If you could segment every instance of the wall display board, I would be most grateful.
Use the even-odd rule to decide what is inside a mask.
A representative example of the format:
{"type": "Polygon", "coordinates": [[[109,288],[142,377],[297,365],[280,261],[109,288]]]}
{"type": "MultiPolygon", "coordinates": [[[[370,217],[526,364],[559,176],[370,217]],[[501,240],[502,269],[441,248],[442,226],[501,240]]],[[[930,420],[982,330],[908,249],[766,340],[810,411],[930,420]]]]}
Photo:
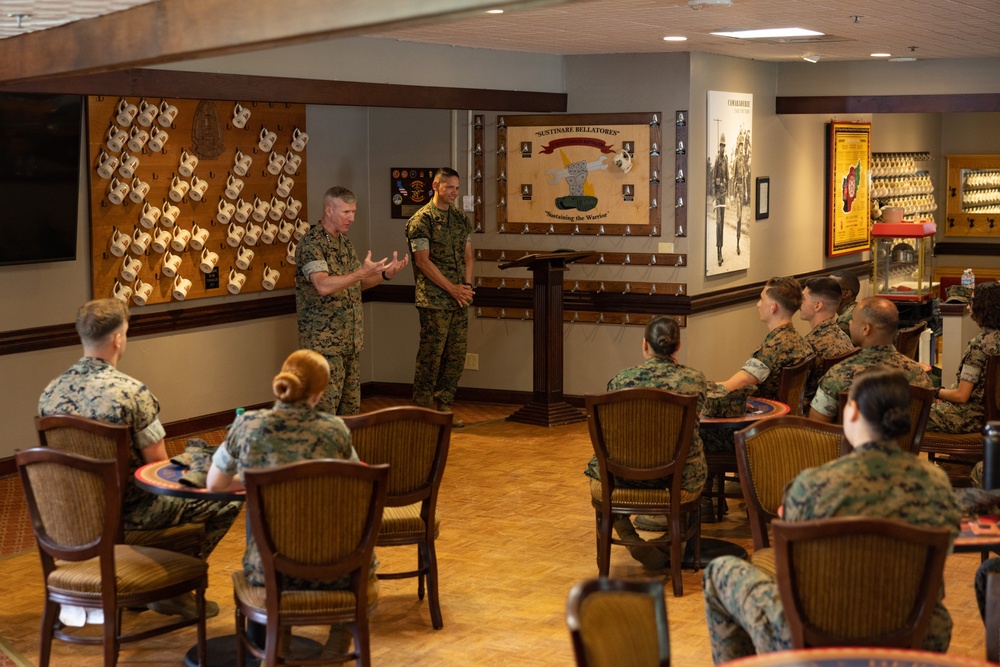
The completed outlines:
{"type": "Polygon", "coordinates": [[[304,208],[306,197],[306,112],[303,104],[92,96],[88,100],[88,133],[91,228],[92,286],[94,298],[115,296],[136,306],[293,287],[295,245],[309,227],[304,208]]]}
{"type": "Polygon", "coordinates": [[[828,203],[827,236],[827,256],[832,257],[867,251],[870,246],[870,218],[871,200],[870,187],[871,139],[871,123],[834,122],[829,124],[828,203]]]}
{"type": "Polygon", "coordinates": [[[437,169],[432,167],[414,168],[396,167],[390,169],[391,211],[391,219],[408,219],[433,198],[432,181],[437,169]]]}
{"type": "Polygon", "coordinates": [[[948,188],[946,200],[947,223],[944,229],[945,236],[981,237],[1000,237],[1000,226],[996,223],[1000,215],[1000,156],[994,155],[948,155],[948,188]]]}
{"type": "Polygon", "coordinates": [[[573,234],[658,236],[660,218],[661,140],[660,113],[642,113],[547,116],[499,116],[497,129],[498,233],[573,234]]]}

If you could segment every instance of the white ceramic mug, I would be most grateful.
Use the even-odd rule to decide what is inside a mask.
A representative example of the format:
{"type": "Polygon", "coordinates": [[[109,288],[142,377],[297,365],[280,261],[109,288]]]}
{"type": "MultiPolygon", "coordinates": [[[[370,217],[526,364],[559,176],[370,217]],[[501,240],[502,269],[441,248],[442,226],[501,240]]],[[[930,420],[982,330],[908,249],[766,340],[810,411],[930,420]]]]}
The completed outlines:
{"type": "Polygon", "coordinates": [[[269,217],[275,221],[281,220],[283,216],[287,206],[286,202],[282,200],[272,196],[270,203],[269,217]]]}
{"type": "Polygon", "coordinates": [[[286,201],[287,207],[285,213],[286,218],[290,220],[294,220],[297,218],[302,206],[302,201],[289,197],[286,201]]]}
{"type": "Polygon", "coordinates": [[[123,257],[131,244],[132,240],[130,236],[120,231],[114,227],[110,239],[109,250],[114,257],[123,257]]]}
{"type": "Polygon", "coordinates": [[[229,246],[234,247],[239,246],[245,234],[245,229],[234,222],[231,222],[228,228],[226,241],[229,246]]]}
{"type": "Polygon", "coordinates": [[[134,291],[132,299],[135,304],[139,306],[144,306],[153,293],[153,286],[151,283],[143,282],[139,277],[133,286],[133,291],[134,291]]]}
{"type": "Polygon", "coordinates": [[[240,270],[248,270],[255,255],[253,250],[247,247],[241,247],[237,252],[236,265],[240,270]]]}
{"type": "Polygon", "coordinates": [[[140,223],[144,228],[149,229],[153,228],[161,218],[162,212],[160,208],[153,206],[148,202],[144,202],[140,218],[140,223]]]}
{"type": "Polygon", "coordinates": [[[235,212],[236,207],[233,203],[220,198],[217,208],[216,218],[219,223],[224,224],[228,224],[231,220],[235,212]]]}
{"type": "Polygon", "coordinates": [[[305,132],[301,131],[297,128],[294,128],[292,135],[292,139],[291,148],[297,152],[303,151],[310,137],[305,132]]]}
{"type": "Polygon", "coordinates": [[[259,135],[258,148],[264,152],[270,152],[277,138],[277,136],[275,132],[267,130],[268,129],[263,126],[259,135]]]}
{"type": "Polygon", "coordinates": [[[152,239],[151,247],[154,253],[164,254],[171,245],[172,239],[172,235],[168,230],[157,227],[152,233],[152,239]]]}
{"type": "Polygon", "coordinates": [[[132,294],[132,288],[128,285],[124,285],[116,279],[112,292],[112,297],[117,299],[127,304],[132,294]]]}
{"type": "Polygon", "coordinates": [[[130,133],[130,137],[127,142],[128,148],[134,152],[140,152],[145,146],[149,139],[149,132],[137,126],[133,126],[130,133]]]}
{"type": "Polygon", "coordinates": [[[246,222],[246,232],[243,239],[244,243],[249,246],[254,246],[260,238],[262,231],[262,226],[254,223],[252,220],[246,222]]]}
{"type": "Polygon", "coordinates": [[[242,223],[247,221],[252,213],[254,208],[252,203],[246,202],[241,198],[237,200],[234,216],[237,221],[242,223]]]}
{"type": "Polygon", "coordinates": [[[162,214],[160,220],[161,224],[166,227],[171,227],[175,225],[176,221],[180,214],[180,210],[178,207],[171,204],[165,199],[161,210],[162,214]]]}
{"type": "Polygon", "coordinates": [[[277,225],[269,221],[265,221],[262,226],[261,238],[261,242],[265,244],[271,244],[274,242],[278,229],[277,225]]]}
{"type": "Polygon", "coordinates": [[[157,123],[163,127],[170,127],[176,118],[179,112],[178,108],[174,105],[170,104],[167,100],[162,100],[159,109],[159,114],[157,118],[157,123]]]}
{"type": "Polygon", "coordinates": [[[191,180],[191,187],[189,193],[190,198],[194,201],[202,201],[209,187],[209,182],[205,179],[199,179],[196,175],[192,175],[191,180]]]}
{"type": "Polygon", "coordinates": [[[269,291],[274,289],[277,283],[280,278],[280,274],[277,270],[272,268],[265,264],[262,277],[262,285],[264,289],[269,291]]]}
{"type": "Polygon", "coordinates": [[[219,260],[219,255],[216,253],[206,248],[202,250],[201,261],[199,267],[202,272],[207,274],[212,272],[218,264],[219,260]]]}
{"type": "Polygon", "coordinates": [[[179,226],[177,226],[174,231],[170,246],[175,252],[182,252],[187,249],[188,244],[191,239],[191,232],[179,226]]]}
{"type": "Polygon", "coordinates": [[[196,222],[191,229],[190,247],[195,250],[202,250],[210,237],[210,230],[206,226],[205,228],[199,227],[196,222]]]}
{"type": "Polygon", "coordinates": [[[147,146],[151,151],[158,152],[162,150],[169,138],[169,133],[154,126],[150,132],[150,137],[147,146]]]}
{"type": "Polygon", "coordinates": [[[294,266],[296,264],[295,253],[298,245],[294,242],[289,242],[286,251],[286,262],[289,264],[294,266]]]}
{"type": "Polygon", "coordinates": [[[227,179],[225,191],[226,196],[231,199],[237,199],[242,191],[245,185],[244,181],[231,175],[229,175],[227,179]]]}
{"type": "Polygon", "coordinates": [[[102,150],[98,159],[98,163],[97,172],[101,178],[108,179],[112,177],[119,164],[119,158],[113,155],[109,155],[102,150]]]}
{"type": "Polygon", "coordinates": [[[289,221],[280,223],[277,235],[278,242],[285,243],[290,241],[295,230],[295,227],[293,223],[289,221]]]}
{"type": "Polygon", "coordinates": [[[178,165],[178,171],[183,177],[188,178],[192,176],[199,162],[197,155],[187,153],[187,151],[182,149],[178,165]]]}
{"type": "Polygon", "coordinates": [[[241,290],[246,281],[246,275],[238,272],[234,269],[230,269],[228,279],[227,290],[232,294],[238,294],[241,290]]]}
{"type": "Polygon", "coordinates": [[[168,197],[175,202],[181,202],[190,189],[190,184],[176,176],[172,179],[168,197]]]}
{"type": "Polygon", "coordinates": [[[278,178],[276,190],[277,195],[281,197],[289,197],[292,189],[295,183],[293,177],[282,175],[278,178]]]}
{"type": "Polygon", "coordinates": [[[182,301],[186,298],[193,285],[192,281],[177,274],[174,281],[172,294],[175,300],[182,301]]]}
{"type": "Polygon", "coordinates": [[[138,177],[134,177],[132,181],[129,197],[134,203],[138,204],[144,201],[150,190],[150,183],[143,181],[138,177]]]}
{"type": "Polygon", "coordinates": [[[244,107],[237,102],[234,107],[232,122],[233,126],[240,129],[244,128],[250,117],[251,113],[249,109],[244,107]]]}
{"type": "Polygon", "coordinates": [[[127,256],[124,256],[120,270],[121,277],[126,281],[131,283],[136,280],[137,277],[142,268],[142,262],[140,259],[127,256]]]}
{"type": "Polygon", "coordinates": [[[108,200],[113,204],[118,205],[122,204],[128,194],[130,188],[128,183],[124,181],[120,181],[116,178],[113,177],[109,185],[108,200]]]}
{"type": "Polygon", "coordinates": [[[282,155],[272,150],[268,159],[267,171],[273,175],[280,174],[285,163],[285,157],[282,155]]]}
{"type": "Polygon", "coordinates": [[[164,254],[161,271],[165,277],[172,277],[176,276],[183,261],[183,257],[179,254],[173,254],[168,251],[164,254]]]}
{"type": "Polygon", "coordinates": [[[297,221],[293,235],[294,239],[297,241],[301,239],[310,229],[310,224],[306,221],[301,219],[297,221]]]}
{"type": "Polygon", "coordinates": [[[136,228],[132,236],[132,241],[130,246],[130,250],[133,254],[140,255],[146,253],[152,241],[152,236],[150,233],[138,228],[136,228]]]}
{"type": "Polygon", "coordinates": [[[252,164],[252,156],[250,155],[244,154],[240,151],[238,149],[234,161],[234,172],[239,176],[246,176],[252,164]]]}
{"type": "Polygon", "coordinates": [[[117,153],[121,152],[129,136],[127,132],[119,128],[112,123],[106,135],[106,140],[105,144],[111,153],[117,153]]]}
{"type": "Polygon", "coordinates": [[[138,106],[138,114],[136,117],[136,122],[143,127],[148,127],[151,125],[158,114],[158,107],[154,104],[147,103],[145,99],[142,99],[138,106]]]}
{"type": "Polygon", "coordinates": [[[124,152],[121,157],[121,161],[118,170],[119,175],[124,178],[132,178],[139,166],[140,162],[137,156],[132,155],[127,152],[124,152]]]}
{"type": "Polygon", "coordinates": [[[301,156],[289,150],[285,155],[285,163],[283,169],[286,174],[292,175],[297,172],[301,164],[302,160],[301,156]]]}
{"type": "Polygon", "coordinates": [[[126,127],[130,125],[136,117],[139,111],[137,106],[129,102],[124,98],[121,98],[117,107],[117,111],[116,120],[119,125],[126,127]]]}
{"type": "Polygon", "coordinates": [[[252,215],[253,220],[259,222],[263,222],[267,216],[271,205],[265,200],[260,199],[259,197],[255,197],[252,215]]]}

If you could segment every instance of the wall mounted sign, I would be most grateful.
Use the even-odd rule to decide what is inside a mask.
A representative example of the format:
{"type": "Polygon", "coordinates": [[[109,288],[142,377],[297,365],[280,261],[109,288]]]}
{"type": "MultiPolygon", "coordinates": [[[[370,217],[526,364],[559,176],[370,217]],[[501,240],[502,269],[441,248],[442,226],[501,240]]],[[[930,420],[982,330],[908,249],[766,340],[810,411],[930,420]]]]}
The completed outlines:
{"type": "Polygon", "coordinates": [[[832,257],[865,251],[870,248],[870,207],[869,173],[871,152],[871,123],[834,122],[829,124],[828,202],[827,231],[827,256],[832,257]]]}
{"type": "Polygon", "coordinates": [[[706,153],[709,157],[706,199],[706,275],[710,276],[748,269],[750,254],[750,218],[753,99],[752,94],[716,91],[708,91],[707,118],[707,144],[706,153]]]}

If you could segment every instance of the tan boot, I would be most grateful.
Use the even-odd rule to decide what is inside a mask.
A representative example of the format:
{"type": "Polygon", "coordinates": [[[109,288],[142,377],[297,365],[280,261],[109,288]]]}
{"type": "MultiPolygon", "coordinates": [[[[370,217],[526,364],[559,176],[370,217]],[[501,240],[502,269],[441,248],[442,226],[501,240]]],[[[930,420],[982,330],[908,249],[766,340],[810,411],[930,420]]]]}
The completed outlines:
{"type": "Polygon", "coordinates": [[[643,565],[646,569],[655,570],[661,570],[669,566],[669,560],[668,556],[655,547],[646,545],[644,540],[640,538],[631,521],[628,517],[617,517],[614,522],[613,527],[622,541],[629,543],[625,545],[632,557],[643,565]]]}
{"type": "Polygon", "coordinates": [[[345,655],[349,653],[353,639],[353,634],[347,627],[339,625],[331,625],[330,632],[321,654],[321,658],[332,658],[345,655]]]}

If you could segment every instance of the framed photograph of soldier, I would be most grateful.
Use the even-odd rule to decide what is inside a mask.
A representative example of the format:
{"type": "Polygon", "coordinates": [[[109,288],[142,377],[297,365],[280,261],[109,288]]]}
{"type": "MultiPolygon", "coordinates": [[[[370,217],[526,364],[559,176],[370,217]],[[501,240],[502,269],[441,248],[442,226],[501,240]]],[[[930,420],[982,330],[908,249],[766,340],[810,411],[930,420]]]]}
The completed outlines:
{"type": "Polygon", "coordinates": [[[750,214],[753,101],[752,94],[708,90],[707,113],[706,245],[706,276],[718,275],[748,269],[750,256],[750,214]]]}
{"type": "Polygon", "coordinates": [[[758,177],[756,180],[756,199],[755,220],[767,219],[769,216],[769,177],[758,177]]]}
{"type": "Polygon", "coordinates": [[[871,156],[871,124],[866,122],[834,122],[829,124],[829,137],[827,243],[827,256],[832,257],[867,251],[870,247],[870,197],[869,180],[871,156]]]}
{"type": "Polygon", "coordinates": [[[661,161],[661,112],[644,113],[543,116],[499,116],[497,132],[497,232],[513,233],[659,236],[661,161]]]}

